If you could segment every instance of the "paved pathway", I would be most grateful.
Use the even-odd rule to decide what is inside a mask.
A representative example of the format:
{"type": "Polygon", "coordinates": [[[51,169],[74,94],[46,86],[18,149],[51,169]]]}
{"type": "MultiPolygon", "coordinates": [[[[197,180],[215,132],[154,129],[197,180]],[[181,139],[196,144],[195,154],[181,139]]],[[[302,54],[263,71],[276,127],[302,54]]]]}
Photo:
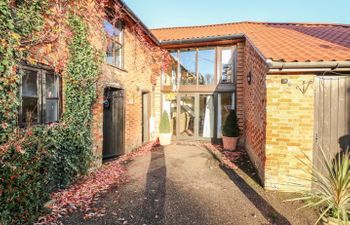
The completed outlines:
{"type": "Polygon", "coordinates": [[[221,168],[216,159],[206,150],[196,146],[182,145],[171,145],[159,150],[137,158],[128,165],[128,175],[131,180],[126,184],[113,189],[100,199],[98,207],[106,207],[106,216],[90,219],[85,221],[80,213],[76,213],[63,220],[63,224],[122,224],[149,225],[154,224],[187,225],[196,224],[203,225],[207,224],[220,225],[230,224],[235,225],[257,225],[280,224],[284,225],[293,224],[304,225],[313,224],[310,217],[314,220],[314,216],[307,215],[295,212],[296,204],[281,203],[281,199],[274,193],[266,193],[252,181],[243,179],[234,172],[221,168]]]}

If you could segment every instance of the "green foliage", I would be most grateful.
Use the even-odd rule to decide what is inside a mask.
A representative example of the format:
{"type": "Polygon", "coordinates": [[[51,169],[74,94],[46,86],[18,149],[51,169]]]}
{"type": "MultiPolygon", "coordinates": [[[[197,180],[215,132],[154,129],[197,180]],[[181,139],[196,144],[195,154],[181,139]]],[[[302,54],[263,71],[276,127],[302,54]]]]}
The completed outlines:
{"type": "Polygon", "coordinates": [[[170,127],[170,123],[169,116],[167,112],[168,111],[163,111],[160,122],[159,129],[159,133],[171,133],[170,127]]]}
{"type": "Polygon", "coordinates": [[[236,111],[234,110],[230,110],[230,112],[224,123],[222,131],[223,135],[227,137],[239,137],[240,131],[238,124],[238,120],[237,118],[236,111]]]}
{"type": "Polygon", "coordinates": [[[323,216],[329,216],[337,219],[340,225],[349,224],[350,206],[350,155],[348,151],[338,153],[334,158],[321,149],[322,156],[321,160],[322,164],[321,168],[316,167],[310,159],[305,155],[308,160],[308,163],[301,161],[305,166],[304,170],[311,172],[312,177],[311,179],[314,189],[302,192],[303,197],[287,200],[292,201],[301,200],[307,202],[302,208],[310,207],[311,208],[315,208],[321,211],[321,215],[315,224],[318,224],[323,216]]]}
{"type": "Polygon", "coordinates": [[[47,0],[26,0],[16,1],[15,7],[12,0],[2,0],[0,3],[0,81],[0,145],[6,142],[10,134],[17,125],[18,110],[20,102],[18,97],[20,77],[16,74],[15,67],[23,58],[24,54],[22,42],[30,42],[35,41],[35,37],[34,33],[42,30],[44,21],[44,13],[46,10],[47,4],[47,0]]]}
{"type": "Polygon", "coordinates": [[[91,107],[96,97],[96,79],[98,74],[99,60],[94,49],[89,42],[88,39],[87,27],[80,17],[71,15],[69,18],[69,23],[73,30],[74,35],[69,44],[69,50],[70,56],[67,68],[67,75],[65,78],[65,86],[66,108],[64,117],[65,121],[76,122],[76,125],[87,125],[91,119],[91,107]]]}
{"type": "MultiPolygon", "coordinates": [[[[49,200],[49,195],[52,191],[69,186],[78,176],[87,172],[91,163],[92,154],[91,121],[92,117],[91,108],[96,98],[96,79],[99,73],[100,58],[88,40],[88,31],[84,21],[80,17],[71,15],[68,20],[73,34],[68,46],[69,52],[69,58],[66,75],[64,77],[65,109],[61,124],[28,128],[8,135],[10,131],[0,130],[1,138],[5,137],[6,144],[1,146],[0,153],[0,224],[32,224],[43,211],[43,204],[49,200]]],[[[6,113],[14,112],[14,116],[6,117],[7,123],[16,126],[16,112],[19,104],[18,95],[14,94],[13,99],[15,99],[14,110],[6,113]]],[[[22,29],[24,34],[30,32],[25,26],[26,22],[22,21],[16,28],[22,29]]],[[[17,79],[12,91],[17,93],[19,75],[11,76],[17,79]]],[[[9,90],[8,83],[1,83],[0,89],[9,90]]],[[[9,98],[9,92],[4,92],[1,101],[8,101],[3,98],[9,98]]],[[[36,3],[29,8],[36,9],[40,1],[29,1],[36,3]]],[[[16,65],[17,61],[10,57],[11,65],[16,65]]],[[[28,20],[32,20],[33,15],[29,13],[28,20]]],[[[0,115],[0,119],[4,118],[5,113],[0,115]]],[[[21,1],[21,4],[27,4],[27,1],[21,1]]],[[[6,109],[0,108],[1,112],[6,109]]],[[[24,11],[17,13],[24,14],[24,11]]]]}

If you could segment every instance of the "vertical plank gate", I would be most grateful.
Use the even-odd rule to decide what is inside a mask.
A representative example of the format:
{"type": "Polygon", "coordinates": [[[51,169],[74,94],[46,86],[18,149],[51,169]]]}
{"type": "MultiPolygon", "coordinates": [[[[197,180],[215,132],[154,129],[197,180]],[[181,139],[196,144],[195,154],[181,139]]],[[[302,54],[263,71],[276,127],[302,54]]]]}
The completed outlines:
{"type": "Polygon", "coordinates": [[[321,149],[329,155],[329,157],[333,157],[342,150],[349,148],[350,140],[350,76],[320,76],[315,79],[315,147],[313,157],[314,165],[322,171],[322,160],[321,149]]]}

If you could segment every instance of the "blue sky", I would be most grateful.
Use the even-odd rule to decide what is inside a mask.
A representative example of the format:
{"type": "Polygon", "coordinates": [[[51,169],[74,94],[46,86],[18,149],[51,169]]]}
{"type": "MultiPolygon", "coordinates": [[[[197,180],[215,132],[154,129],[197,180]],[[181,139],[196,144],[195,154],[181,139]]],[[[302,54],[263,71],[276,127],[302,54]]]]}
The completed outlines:
{"type": "Polygon", "coordinates": [[[340,23],[345,23],[350,24],[350,0],[294,0],[290,1],[272,0],[171,0],[124,0],[127,4],[149,28],[195,25],[219,23],[242,21],[257,21],[280,22],[317,22],[340,23]]]}

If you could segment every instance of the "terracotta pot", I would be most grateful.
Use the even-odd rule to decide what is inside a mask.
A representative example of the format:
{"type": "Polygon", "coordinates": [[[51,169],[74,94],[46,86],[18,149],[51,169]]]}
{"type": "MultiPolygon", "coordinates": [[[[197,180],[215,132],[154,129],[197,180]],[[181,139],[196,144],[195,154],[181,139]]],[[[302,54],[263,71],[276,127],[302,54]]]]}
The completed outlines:
{"type": "Polygon", "coordinates": [[[223,136],[223,145],[224,149],[228,150],[232,150],[231,151],[236,149],[237,144],[239,137],[229,137],[223,136]]]}
{"type": "Polygon", "coordinates": [[[171,140],[172,134],[170,133],[160,133],[159,136],[159,141],[162,146],[169,145],[171,144],[171,140]]]}

